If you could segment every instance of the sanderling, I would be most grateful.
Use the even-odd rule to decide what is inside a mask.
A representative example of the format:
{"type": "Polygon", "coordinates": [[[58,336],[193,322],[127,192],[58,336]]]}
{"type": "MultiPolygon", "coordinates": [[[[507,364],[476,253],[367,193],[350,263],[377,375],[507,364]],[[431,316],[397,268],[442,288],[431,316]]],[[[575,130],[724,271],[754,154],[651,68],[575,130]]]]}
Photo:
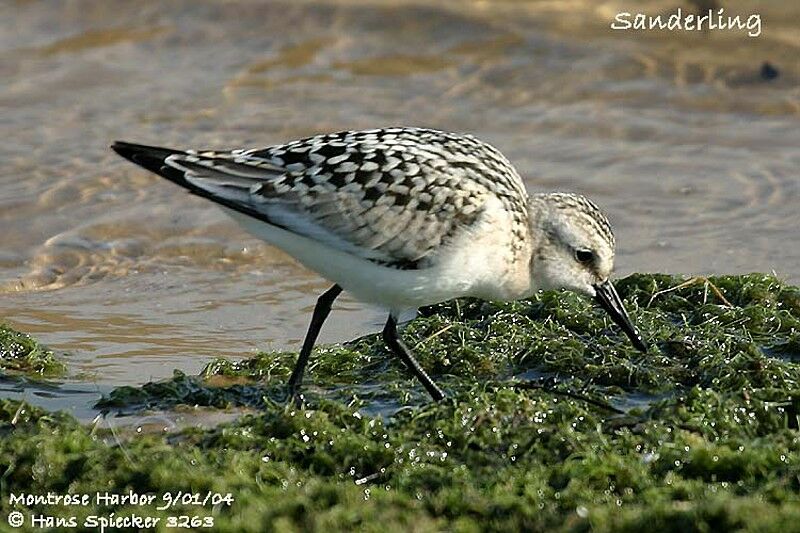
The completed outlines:
{"type": "Polygon", "coordinates": [[[517,171],[498,150],[474,137],[428,129],[401,127],[325,134],[265,148],[226,151],[180,150],[117,142],[111,147],[121,156],[217,204],[254,235],[294,256],[298,261],[335,284],[318,298],[297,362],[288,383],[292,396],[298,394],[304,371],[319,332],[337,296],[345,289],[358,299],[388,308],[389,315],[382,334],[386,344],[421,382],[436,401],[445,397],[441,389],[434,383],[398,335],[397,319],[404,311],[464,296],[498,300],[525,299],[541,289],[566,288],[595,298],[640,350],[648,349],[628,316],[610,280],[616,245],[609,221],[595,204],[583,196],[568,193],[528,194],[517,171]]]}

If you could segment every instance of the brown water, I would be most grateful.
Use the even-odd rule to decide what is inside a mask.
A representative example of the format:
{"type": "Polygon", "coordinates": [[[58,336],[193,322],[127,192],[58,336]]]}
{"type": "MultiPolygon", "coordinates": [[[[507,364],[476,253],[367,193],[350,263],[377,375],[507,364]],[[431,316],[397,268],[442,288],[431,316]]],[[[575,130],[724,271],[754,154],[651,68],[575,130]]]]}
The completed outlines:
{"type": "MultiPolygon", "coordinates": [[[[571,190],[588,194],[608,210],[619,239],[618,272],[647,271],[700,274],[772,271],[792,282],[800,282],[800,185],[800,3],[724,1],[727,13],[747,15],[757,8],[764,22],[761,37],[751,39],[742,32],[612,32],[608,26],[623,2],[580,0],[513,2],[225,2],[6,1],[0,5],[0,318],[69,353],[70,367],[100,388],[164,377],[176,368],[194,372],[212,355],[241,356],[259,348],[297,348],[317,295],[327,284],[280,252],[248,236],[211,205],[118,158],[106,148],[113,139],[186,147],[226,148],[268,145],[324,131],[403,124],[472,132],[496,145],[516,164],[531,190],[571,190]],[[766,81],[758,74],[765,60],[778,69],[779,77],[766,81]]],[[[384,313],[344,298],[326,326],[322,341],[342,341],[379,328],[384,313]]],[[[677,1],[637,2],[647,14],[694,8],[677,1]]]]}

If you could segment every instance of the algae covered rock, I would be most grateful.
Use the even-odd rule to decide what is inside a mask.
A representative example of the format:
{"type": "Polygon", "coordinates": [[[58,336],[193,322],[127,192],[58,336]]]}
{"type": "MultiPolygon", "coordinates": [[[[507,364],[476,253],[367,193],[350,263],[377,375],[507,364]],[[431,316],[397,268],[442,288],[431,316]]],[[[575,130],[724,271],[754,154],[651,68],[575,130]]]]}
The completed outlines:
{"type": "MultiPolygon", "coordinates": [[[[648,354],[639,353],[601,310],[586,299],[569,292],[548,292],[526,301],[499,303],[462,299],[423,309],[420,316],[408,324],[403,333],[425,368],[455,396],[474,387],[513,387],[537,377],[542,384],[590,391],[610,401],[625,403],[684,391],[695,385],[726,393],[754,390],[794,391],[800,378],[795,360],[800,360],[800,289],[785,285],[771,276],[754,274],[688,280],[662,275],[633,275],[616,282],[635,320],[653,346],[648,354]]],[[[198,377],[177,373],[172,380],[118,389],[100,402],[100,407],[161,407],[178,404],[215,406],[261,405],[266,398],[278,399],[297,355],[285,352],[269,352],[235,362],[221,358],[210,362],[198,377]]],[[[400,405],[428,403],[421,391],[383,345],[377,333],[342,345],[318,347],[312,357],[306,399],[355,397],[364,402],[386,402],[400,405]]]]}
{"type": "Polygon", "coordinates": [[[131,491],[161,495],[178,491],[232,495],[232,502],[209,507],[180,504],[169,509],[94,504],[74,511],[46,504],[30,508],[1,501],[2,512],[100,514],[137,512],[163,518],[187,513],[213,519],[217,531],[363,530],[368,531],[642,531],[791,531],[800,519],[799,363],[800,291],[769,276],[755,275],[692,279],[637,274],[617,282],[634,319],[653,346],[648,354],[640,354],[591,302],[569,294],[545,293],[529,301],[500,303],[460,300],[428,308],[405,328],[404,335],[451,397],[431,404],[424,392],[389,355],[376,335],[339,346],[320,347],[313,355],[304,407],[285,404],[280,398],[295,355],[269,352],[241,361],[214,360],[199,377],[179,374],[164,382],[114,391],[103,405],[138,409],[202,405],[216,408],[242,404],[254,408],[253,413],[211,429],[185,429],[166,435],[139,433],[123,438],[12,401],[0,407],[2,492],[131,491]]]}
{"type": "Polygon", "coordinates": [[[49,377],[55,377],[63,375],[66,371],[65,365],[49,350],[43,347],[33,338],[29,335],[18,331],[4,324],[0,324],[0,371],[7,374],[49,377]]]}

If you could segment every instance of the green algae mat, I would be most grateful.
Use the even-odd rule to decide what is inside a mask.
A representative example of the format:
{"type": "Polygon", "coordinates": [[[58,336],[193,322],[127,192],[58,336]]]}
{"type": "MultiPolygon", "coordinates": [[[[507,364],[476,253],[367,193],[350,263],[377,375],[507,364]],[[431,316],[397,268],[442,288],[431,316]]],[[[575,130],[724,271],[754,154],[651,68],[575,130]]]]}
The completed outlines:
{"type": "MultiPolygon", "coordinates": [[[[502,303],[460,300],[428,308],[405,328],[403,336],[450,398],[433,405],[422,388],[389,355],[377,335],[317,349],[307,374],[304,406],[285,403],[283,386],[296,354],[266,353],[241,361],[213,360],[198,377],[177,373],[171,380],[115,390],[97,403],[100,409],[135,413],[169,409],[223,410],[243,406],[251,413],[211,429],[185,429],[165,435],[132,431],[120,435],[11,400],[0,401],[0,531],[13,520],[22,519],[20,530],[34,530],[32,516],[49,517],[57,530],[109,528],[212,531],[632,531],[793,531],[800,527],[800,290],[769,276],[757,274],[692,280],[660,275],[633,275],[615,283],[638,327],[652,344],[649,354],[640,354],[592,302],[567,293],[544,293],[529,301],[502,303]]],[[[0,330],[0,368],[6,373],[58,374],[64,367],[28,337],[5,327],[0,330]]]]}

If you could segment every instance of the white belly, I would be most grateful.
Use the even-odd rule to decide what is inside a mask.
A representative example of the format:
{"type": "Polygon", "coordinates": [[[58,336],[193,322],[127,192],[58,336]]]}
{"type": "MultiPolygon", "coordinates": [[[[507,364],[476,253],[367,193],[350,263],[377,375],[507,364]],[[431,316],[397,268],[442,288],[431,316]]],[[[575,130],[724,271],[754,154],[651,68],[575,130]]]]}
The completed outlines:
{"type": "Polygon", "coordinates": [[[509,271],[508,243],[503,240],[510,236],[497,216],[490,216],[470,233],[465,232],[435,256],[430,267],[417,270],[401,270],[384,266],[266,223],[232,210],[222,208],[251,234],[283,250],[308,268],[340,286],[361,301],[379,305],[397,312],[432,304],[463,296],[474,296],[489,299],[513,299],[522,296],[529,287],[527,268],[523,280],[517,271],[509,271]]]}

